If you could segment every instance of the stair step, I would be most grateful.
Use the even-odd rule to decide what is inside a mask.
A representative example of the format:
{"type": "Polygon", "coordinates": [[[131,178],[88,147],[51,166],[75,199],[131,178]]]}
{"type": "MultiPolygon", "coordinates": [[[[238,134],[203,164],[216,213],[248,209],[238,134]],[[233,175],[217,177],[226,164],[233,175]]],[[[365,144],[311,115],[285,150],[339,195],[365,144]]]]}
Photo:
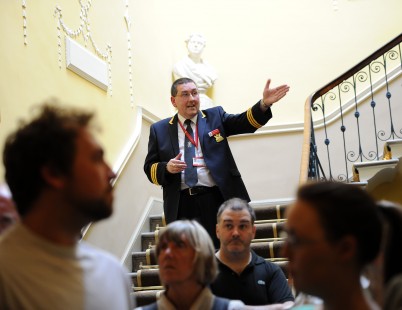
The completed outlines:
{"type": "Polygon", "coordinates": [[[136,306],[139,307],[147,305],[155,302],[159,297],[159,296],[163,291],[163,289],[152,289],[150,290],[136,291],[135,290],[134,295],[136,299],[136,306]]]}
{"type": "Polygon", "coordinates": [[[152,232],[146,232],[141,234],[141,247],[142,251],[145,251],[156,244],[158,240],[159,232],[161,230],[156,230],[152,232]]]}
{"type": "Polygon", "coordinates": [[[155,250],[154,248],[150,248],[145,251],[141,252],[133,252],[132,255],[132,271],[135,272],[140,269],[142,269],[144,265],[145,266],[157,265],[155,250]]]}
{"type": "Polygon", "coordinates": [[[393,140],[389,140],[385,142],[384,146],[383,159],[385,160],[394,159],[398,159],[402,157],[402,139],[397,139],[393,140]]]}
{"type": "Polygon", "coordinates": [[[257,221],[264,220],[281,220],[285,219],[285,215],[286,209],[289,205],[269,205],[271,206],[257,207],[253,207],[254,210],[256,215],[256,219],[257,221]]]}
{"type": "Polygon", "coordinates": [[[149,217],[150,225],[150,231],[154,231],[160,228],[160,227],[164,227],[162,216],[163,215],[157,216],[154,215],[149,217]]]}
{"type": "Polygon", "coordinates": [[[162,286],[159,276],[159,269],[155,268],[157,269],[141,269],[134,273],[131,273],[132,282],[136,288],[143,287],[158,286],[162,286]]]}
{"type": "Polygon", "coordinates": [[[280,222],[276,223],[255,223],[256,231],[255,239],[274,238],[279,238],[281,234],[282,230],[283,232],[285,228],[285,222],[280,222]]]}
{"type": "Polygon", "coordinates": [[[386,168],[393,168],[398,164],[399,160],[397,159],[392,159],[388,160],[385,160],[365,162],[357,163],[353,164],[353,180],[357,182],[367,182],[378,172],[386,168]]]}
{"type": "Polygon", "coordinates": [[[269,259],[272,261],[278,260],[281,261],[287,260],[287,258],[283,257],[283,254],[282,254],[285,243],[285,241],[281,240],[277,240],[279,241],[274,241],[252,242],[251,245],[251,249],[255,251],[257,255],[258,255],[264,258],[269,259]]]}

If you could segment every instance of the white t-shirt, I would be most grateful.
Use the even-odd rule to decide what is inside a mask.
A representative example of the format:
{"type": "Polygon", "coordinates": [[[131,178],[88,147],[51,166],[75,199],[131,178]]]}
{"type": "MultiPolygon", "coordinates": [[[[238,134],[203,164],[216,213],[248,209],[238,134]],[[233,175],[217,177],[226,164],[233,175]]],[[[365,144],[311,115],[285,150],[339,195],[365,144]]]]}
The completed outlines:
{"type": "Polygon", "coordinates": [[[128,309],[133,309],[133,301],[130,295],[131,287],[127,271],[123,268],[118,260],[111,255],[82,242],[78,243],[74,246],[61,246],[50,242],[36,235],[21,223],[18,223],[0,238],[0,309],[57,309],[76,310],[103,309],[107,310],[128,309]]]}

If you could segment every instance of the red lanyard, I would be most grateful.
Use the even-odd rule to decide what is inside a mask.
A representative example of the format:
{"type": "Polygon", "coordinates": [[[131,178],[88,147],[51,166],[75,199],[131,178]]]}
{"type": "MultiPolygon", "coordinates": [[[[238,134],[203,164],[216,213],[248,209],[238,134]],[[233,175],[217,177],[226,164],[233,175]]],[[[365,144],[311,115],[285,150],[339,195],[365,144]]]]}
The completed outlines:
{"type": "Polygon", "coordinates": [[[195,136],[193,140],[193,138],[187,131],[184,127],[180,120],[178,119],[179,124],[185,134],[190,141],[195,147],[197,150],[198,148],[198,121],[196,124],[195,136]]]}

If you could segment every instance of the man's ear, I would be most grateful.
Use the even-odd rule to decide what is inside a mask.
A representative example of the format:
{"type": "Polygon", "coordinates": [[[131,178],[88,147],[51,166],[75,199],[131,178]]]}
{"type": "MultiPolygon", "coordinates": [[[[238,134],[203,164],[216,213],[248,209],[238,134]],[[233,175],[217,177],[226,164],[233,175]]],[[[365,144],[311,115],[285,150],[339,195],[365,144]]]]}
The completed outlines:
{"type": "Polygon", "coordinates": [[[252,224],[253,240],[255,237],[256,232],[256,228],[255,224],[252,224]]]}
{"type": "Polygon", "coordinates": [[[49,186],[56,189],[60,189],[64,187],[65,181],[65,176],[57,169],[48,165],[47,166],[43,166],[41,169],[41,173],[42,177],[48,185],[49,186]]]}
{"type": "Polygon", "coordinates": [[[175,97],[171,96],[171,102],[174,107],[177,108],[177,105],[175,101],[175,97]]]}
{"type": "Polygon", "coordinates": [[[219,226],[220,225],[216,224],[216,234],[218,239],[220,240],[220,237],[219,226]]]}
{"type": "Polygon", "coordinates": [[[357,242],[356,238],[350,235],[349,235],[342,237],[338,242],[337,248],[338,248],[339,257],[340,257],[342,261],[347,261],[356,260],[357,256],[357,242]]]}

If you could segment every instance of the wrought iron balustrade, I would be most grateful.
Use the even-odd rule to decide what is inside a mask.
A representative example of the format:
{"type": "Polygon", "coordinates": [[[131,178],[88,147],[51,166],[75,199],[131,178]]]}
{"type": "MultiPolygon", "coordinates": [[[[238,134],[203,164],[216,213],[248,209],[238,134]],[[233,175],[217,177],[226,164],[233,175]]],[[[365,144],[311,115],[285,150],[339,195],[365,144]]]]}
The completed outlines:
{"type": "Polygon", "coordinates": [[[352,166],[355,162],[360,162],[381,160],[383,142],[392,139],[402,139],[402,62],[401,51],[402,33],[395,38],[339,77],[326,85],[310,96],[307,102],[306,110],[310,115],[310,123],[305,127],[309,129],[309,133],[305,133],[305,140],[309,139],[308,151],[308,167],[307,178],[312,179],[320,179],[351,182],[352,166]]]}

